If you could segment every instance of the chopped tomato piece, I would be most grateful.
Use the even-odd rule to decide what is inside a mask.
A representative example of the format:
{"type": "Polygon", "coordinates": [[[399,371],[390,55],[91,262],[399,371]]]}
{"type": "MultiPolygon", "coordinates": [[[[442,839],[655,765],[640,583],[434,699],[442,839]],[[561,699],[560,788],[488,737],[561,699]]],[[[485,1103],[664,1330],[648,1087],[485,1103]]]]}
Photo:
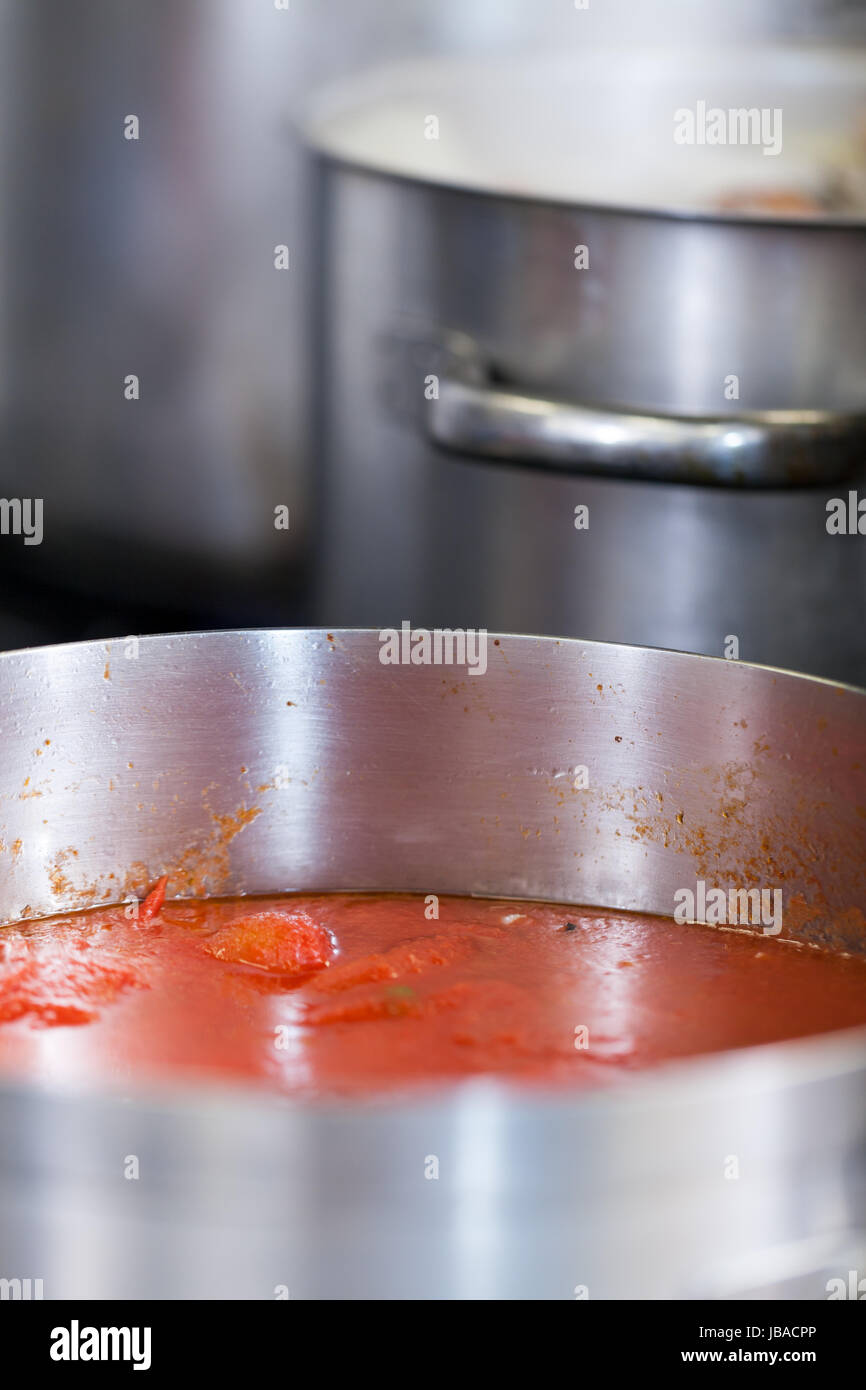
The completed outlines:
{"type": "Polygon", "coordinates": [[[235,920],[215,932],[206,942],[205,951],[221,960],[256,966],[282,974],[304,974],[327,967],[334,951],[330,935],[302,911],[282,912],[274,910],[264,910],[235,920]]]}
{"type": "Polygon", "coordinates": [[[149,922],[160,912],[165,898],[168,875],[160,878],[141,904],[139,908],[138,918],[139,922],[149,922]]]}
{"type": "Polygon", "coordinates": [[[474,952],[475,946],[468,936],[461,939],[439,934],[426,937],[421,937],[396,946],[385,953],[373,953],[335,968],[316,982],[314,988],[330,993],[353,988],[357,985],[390,979],[395,980],[407,974],[423,973],[432,967],[446,966],[467,958],[474,952]]]}
{"type": "Polygon", "coordinates": [[[346,962],[333,968],[312,983],[311,988],[328,993],[334,993],[352,989],[360,985],[397,979],[397,971],[385,955],[372,953],[353,961],[346,962]]]}
{"type": "Polygon", "coordinates": [[[379,991],[361,991],[352,997],[317,1004],[307,1010],[304,1017],[305,1022],[312,1025],[365,1022],[372,1020],[422,1015],[422,1007],[411,989],[398,985],[390,985],[379,991]]]}

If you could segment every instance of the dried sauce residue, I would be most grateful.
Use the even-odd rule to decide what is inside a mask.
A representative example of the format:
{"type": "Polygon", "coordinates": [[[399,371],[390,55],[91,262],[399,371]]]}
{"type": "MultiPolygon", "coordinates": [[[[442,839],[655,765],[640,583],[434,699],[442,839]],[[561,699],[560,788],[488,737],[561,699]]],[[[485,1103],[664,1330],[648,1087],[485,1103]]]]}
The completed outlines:
{"type": "MultiPolygon", "coordinates": [[[[142,895],[149,889],[164,868],[169,869],[169,896],[213,896],[231,889],[230,843],[262,812],[260,807],[248,807],[244,803],[231,813],[216,813],[207,808],[207,788],[202,798],[214,829],[206,837],[180,850],[165,864],[138,860],[118,868],[117,872],[80,882],[73,878],[73,861],[79,859],[79,850],[71,845],[57,853],[47,869],[52,895],[64,909],[77,909],[142,895]]],[[[34,915],[29,907],[20,915],[24,918],[34,915]]]]}

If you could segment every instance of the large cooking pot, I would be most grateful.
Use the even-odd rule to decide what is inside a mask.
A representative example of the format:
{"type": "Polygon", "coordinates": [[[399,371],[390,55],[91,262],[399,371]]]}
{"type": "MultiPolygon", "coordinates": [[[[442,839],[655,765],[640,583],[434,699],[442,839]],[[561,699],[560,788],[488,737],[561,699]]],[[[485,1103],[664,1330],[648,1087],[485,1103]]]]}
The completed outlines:
{"type": "Polygon", "coordinates": [[[328,622],[485,625],[645,643],[722,655],[737,637],[740,657],[866,682],[862,616],[866,592],[866,548],[857,530],[866,474],[866,151],[863,146],[866,50],[773,49],[718,54],[633,52],[491,64],[417,63],[377,73],[323,96],[309,127],[318,158],[322,239],[320,450],[324,477],[321,617],[328,622]],[[752,110],[767,117],[753,144],[706,144],[707,112],[752,110]],[[729,198],[747,209],[793,193],[815,205],[813,214],[719,211],[729,198]],[[828,503],[845,505],[844,535],[828,532],[828,503]]]}
{"type": "MultiPolygon", "coordinates": [[[[695,883],[751,885],[766,877],[783,889],[788,934],[837,949],[866,950],[866,693],[804,677],[692,655],[529,637],[490,638],[484,676],[430,666],[383,666],[377,632],[235,631],[28,650],[0,656],[1,921],[114,900],[168,871],[173,894],[359,889],[526,896],[670,914],[675,889],[695,883]],[[574,766],[587,767],[590,785],[575,789],[574,766]]],[[[208,1086],[71,1093],[62,1087],[62,1033],[47,1031],[40,1084],[4,1079],[0,1092],[0,1276],[43,1279],[45,1297],[298,1297],[649,1297],[763,1295],[826,1297],[828,1280],[866,1269],[866,1030],[768,1046],[662,1067],[604,1093],[530,1091],[480,1081],[374,1103],[289,1103],[262,1090],[208,1086]],[[439,1181],[425,1181],[425,1158],[439,1157],[439,1181]],[[139,1180],[125,1180],[128,1155],[139,1157],[139,1180]],[[733,1154],[741,1176],[725,1178],[733,1154]]]]}

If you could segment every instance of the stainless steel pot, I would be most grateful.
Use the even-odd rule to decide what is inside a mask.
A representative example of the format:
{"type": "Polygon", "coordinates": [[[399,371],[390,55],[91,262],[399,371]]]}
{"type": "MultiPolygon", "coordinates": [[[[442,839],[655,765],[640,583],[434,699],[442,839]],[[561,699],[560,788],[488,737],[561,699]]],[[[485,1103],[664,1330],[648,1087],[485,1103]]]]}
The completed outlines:
{"type": "Polygon", "coordinates": [[[866,555],[861,536],[828,534],[828,501],[864,489],[866,446],[866,192],[853,193],[843,210],[806,219],[718,214],[717,200],[733,188],[859,186],[856,141],[866,88],[865,53],[771,49],[715,56],[638,54],[494,66],[417,64],[379,74],[325,97],[309,128],[319,159],[323,237],[320,447],[325,482],[321,618],[350,623],[479,624],[647,643],[720,655],[733,635],[742,657],[851,680],[866,680],[862,617],[866,591],[866,555]],[[700,104],[718,108],[765,107],[784,116],[782,152],[768,159],[761,146],[679,146],[674,139],[674,112],[700,104]],[[587,507],[588,526],[575,530],[575,508],[587,507]]]}
{"type": "MultiPolygon", "coordinates": [[[[866,693],[754,666],[666,652],[540,638],[491,637],[484,676],[431,666],[382,666],[377,632],[236,631],[37,649],[0,656],[0,838],[3,844],[0,920],[114,900],[166,871],[177,894],[354,888],[515,895],[670,913],[675,890],[695,881],[750,886],[765,873],[783,888],[790,934],[841,949],[866,950],[866,693]],[[587,767],[589,787],[574,789],[574,766],[587,767]]],[[[825,1297],[827,1280],[866,1269],[866,1029],[665,1067],[603,1094],[527,1092],[486,1081],[370,1104],[293,1104],[252,1088],[70,1093],[62,1088],[62,1033],[46,1035],[44,1081],[0,1086],[0,1277],[43,1278],[46,1297],[249,1297],[485,1297],[666,1297],[739,1294],[825,1297]],[[425,1159],[439,1157],[439,1181],[425,1181],[425,1159]],[[139,1180],[124,1179],[127,1156],[139,1156],[139,1180]],[[732,1154],[739,1158],[739,1179],[725,1178],[732,1154]]]]}

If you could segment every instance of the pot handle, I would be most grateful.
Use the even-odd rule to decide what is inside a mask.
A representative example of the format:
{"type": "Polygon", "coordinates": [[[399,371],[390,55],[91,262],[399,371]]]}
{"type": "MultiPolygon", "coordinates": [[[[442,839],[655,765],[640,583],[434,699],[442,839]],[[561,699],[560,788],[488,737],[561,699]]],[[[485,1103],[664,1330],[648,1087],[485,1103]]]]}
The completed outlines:
{"type": "Polygon", "coordinates": [[[794,487],[841,481],[866,458],[866,422],[865,417],[820,411],[788,411],[750,412],[718,418],[653,415],[541,398],[477,379],[445,374],[438,381],[438,397],[428,402],[427,429],[435,445],[478,458],[520,461],[571,472],[617,478],[742,487],[794,487]]]}

